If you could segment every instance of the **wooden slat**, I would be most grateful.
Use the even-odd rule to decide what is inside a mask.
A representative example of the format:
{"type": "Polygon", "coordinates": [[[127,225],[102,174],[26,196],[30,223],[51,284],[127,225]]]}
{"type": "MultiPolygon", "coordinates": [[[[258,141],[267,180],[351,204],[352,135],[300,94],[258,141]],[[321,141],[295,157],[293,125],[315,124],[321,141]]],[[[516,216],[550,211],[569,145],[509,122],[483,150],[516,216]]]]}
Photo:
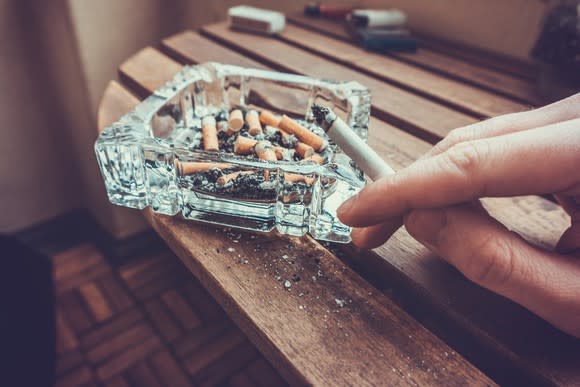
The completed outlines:
{"type": "Polygon", "coordinates": [[[217,23],[203,28],[203,33],[232,47],[241,52],[252,56],[277,69],[306,75],[319,78],[343,80],[355,80],[368,87],[373,96],[372,103],[373,111],[376,116],[427,139],[431,141],[444,136],[452,129],[476,122],[475,118],[391,85],[343,66],[334,63],[272,38],[236,32],[229,29],[225,23],[217,23]]]}
{"type": "MultiPolygon", "coordinates": [[[[490,59],[490,55],[476,54],[470,54],[465,50],[461,50],[465,55],[457,55],[460,51],[452,45],[445,45],[439,42],[427,39],[422,39],[420,49],[415,53],[389,53],[388,56],[429,70],[445,76],[453,78],[514,99],[518,101],[538,105],[542,104],[542,99],[538,94],[534,79],[538,76],[519,65],[515,71],[515,65],[505,66],[505,60],[490,59]],[[455,53],[450,57],[449,52],[455,53]]],[[[351,38],[341,24],[329,20],[308,18],[301,15],[290,15],[289,20],[296,25],[314,30],[339,39],[351,42],[351,38]]]]}
{"type": "Polygon", "coordinates": [[[516,111],[527,109],[528,105],[516,102],[501,96],[484,91],[477,87],[465,84],[416,67],[380,54],[371,53],[357,46],[304,29],[289,25],[278,35],[280,39],[328,58],[334,62],[340,63],[421,95],[478,117],[485,118],[516,111]]]}
{"type": "MultiPolygon", "coordinates": [[[[260,235],[247,243],[235,244],[227,239],[226,235],[208,226],[157,215],[145,210],[148,219],[189,268],[221,303],[252,340],[290,381],[326,384],[332,383],[371,384],[388,383],[447,384],[456,379],[472,384],[494,384],[456,353],[449,359],[443,355],[449,348],[348,268],[341,264],[338,259],[309,238],[290,240],[260,235]],[[289,292],[276,279],[272,266],[276,260],[281,269],[297,271],[304,278],[289,292]],[[244,264],[230,256],[227,249],[233,245],[248,264],[244,264]],[[290,253],[296,261],[292,264],[281,259],[282,255],[289,254],[288,245],[293,247],[290,253]],[[335,298],[351,301],[343,308],[338,307],[335,298]],[[312,276],[316,277],[319,270],[325,277],[318,281],[309,280],[312,276]],[[267,246],[267,251],[254,252],[258,245],[267,246]],[[332,362],[320,362],[321,359],[337,359],[332,362]],[[318,264],[312,262],[315,256],[319,259],[318,264]],[[433,379],[435,369],[438,379],[433,379]]],[[[158,57],[150,60],[157,65],[141,69],[135,61],[129,66],[123,66],[123,70],[131,69],[132,73],[124,73],[124,78],[137,82],[141,79],[141,71],[147,72],[147,81],[139,84],[158,85],[173,75],[158,57]],[[159,80],[153,81],[152,67],[159,80]]],[[[144,55],[132,57],[144,60],[144,55]]]]}
{"type": "MultiPolygon", "coordinates": [[[[571,376],[567,366],[571,358],[566,362],[554,348],[553,342],[566,343],[566,337],[530,313],[502,298],[469,283],[455,271],[422,248],[403,232],[399,232],[394,239],[375,251],[382,257],[380,263],[386,262],[393,267],[398,275],[403,277],[405,289],[421,294],[428,304],[435,305],[437,313],[466,332],[478,346],[470,355],[478,357],[477,352],[489,352],[480,356],[491,372],[497,372],[503,361],[516,359],[524,376],[513,376],[515,366],[509,362],[508,370],[501,370],[506,381],[528,376],[551,381],[579,381],[580,375],[571,376]],[[550,337],[537,343],[539,350],[544,349],[561,362],[543,363],[529,353],[528,349],[522,348],[521,342],[529,343],[525,337],[550,337]],[[505,322],[499,323],[497,315],[505,316],[505,322]],[[479,300],[475,305],[472,300],[479,300]]],[[[507,199],[495,199],[486,201],[487,206],[495,216],[533,242],[545,247],[553,246],[561,233],[568,226],[569,219],[559,207],[543,199],[534,197],[507,199]]],[[[380,121],[372,119],[369,142],[387,159],[398,168],[409,164],[428,149],[429,145],[380,121]]],[[[180,55],[192,62],[205,61],[207,54],[198,52],[191,46],[182,45],[180,55]]],[[[358,265],[367,265],[367,272],[376,271],[377,256],[364,257],[359,255],[355,260],[358,265]]],[[[168,39],[175,47],[177,39],[168,39]]],[[[383,287],[389,293],[395,290],[383,287]]],[[[381,283],[388,283],[383,276],[381,283]]],[[[238,55],[231,52],[232,59],[238,55]]],[[[382,273],[386,272],[383,265],[382,273]]],[[[190,42],[195,41],[191,36],[190,42]]]]}

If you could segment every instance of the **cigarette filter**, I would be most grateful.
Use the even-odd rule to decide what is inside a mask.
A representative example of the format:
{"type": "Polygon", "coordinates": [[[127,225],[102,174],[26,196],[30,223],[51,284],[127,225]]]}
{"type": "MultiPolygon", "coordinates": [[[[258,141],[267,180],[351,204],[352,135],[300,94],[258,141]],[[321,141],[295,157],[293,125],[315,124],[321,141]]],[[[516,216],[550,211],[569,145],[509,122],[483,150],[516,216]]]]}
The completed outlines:
{"type": "Polygon", "coordinates": [[[260,121],[263,125],[268,125],[274,127],[278,127],[281,119],[281,117],[276,115],[270,111],[268,110],[262,110],[259,117],[260,121]]]}
{"type": "Polygon", "coordinates": [[[219,146],[217,134],[216,121],[213,116],[205,116],[202,120],[202,128],[203,144],[204,150],[209,151],[219,151],[219,146]]]}
{"type": "Polygon", "coordinates": [[[217,183],[222,186],[236,179],[241,175],[247,175],[255,173],[252,171],[238,171],[229,174],[220,176],[217,180],[217,183]]]}
{"type": "Polygon", "coordinates": [[[324,129],[327,134],[372,180],[376,180],[384,176],[394,173],[393,169],[339,117],[329,109],[315,104],[311,108],[318,124],[324,129]]]}
{"type": "Polygon", "coordinates": [[[241,155],[248,155],[253,153],[254,152],[254,148],[258,141],[244,136],[239,135],[236,139],[235,143],[234,144],[234,153],[241,155]]]}
{"type": "Polygon", "coordinates": [[[279,128],[286,132],[294,135],[301,141],[319,151],[326,147],[326,143],[323,138],[314,133],[286,115],[283,115],[281,121],[280,119],[279,128]]]}
{"type": "Polygon", "coordinates": [[[259,115],[257,111],[253,110],[249,110],[246,114],[245,120],[248,125],[248,133],[249,133],[254,136],[263,133],[261,123],[260,125],[259,115]]]}
{"type": "Polygon", "coordinates": [[[244,120],[243,115],[241,110],[237,109],[235,109],[230,113],[228,121],[229,125],[229,129],[234,132],[239,132],[243,126],[244,124],[244,120]]]}
{"type": "Polygon", "coordinates": [[[181,175],[188,175],[207,172],[213,169],[218,169],[223,170],[231,167],[233,165],[226,163],[222,163],[200,162],[181,162],[175,159],[175,164],[181,175]]]}
{"type": "Polygon", "coordinates": [[[299,141],[296,145],[295,149],[296,153],[301,157],[299,158],[305,159],[310,157],[315,154],[314,148],[307,144],[300,142],[299,141]]]}
{"type": "Polygon", "coordinates": [[[254,149],[256,153],[261,160],[272,161],[277,161],[277,158],[272,146],[272,144],[268,141],[260,141],[255,145],[254,149]]]}

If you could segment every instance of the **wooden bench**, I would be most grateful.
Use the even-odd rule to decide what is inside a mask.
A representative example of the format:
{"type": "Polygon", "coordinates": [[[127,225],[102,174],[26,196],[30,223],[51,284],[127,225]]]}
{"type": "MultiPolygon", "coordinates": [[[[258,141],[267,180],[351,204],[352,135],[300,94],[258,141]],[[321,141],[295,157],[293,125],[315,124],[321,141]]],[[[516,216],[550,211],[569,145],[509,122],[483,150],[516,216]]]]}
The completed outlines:
{"type": "MultiPolygon", "coordinates": [[[[351,246],[331,246],[332,251],[311,238],[286,238],[242,233],[242,242],[237,242],[238,232],[145,212],[147,220],[280,373],[292,384],[349,385],[452,385],[535,384],[580,385],[580,342],[562,333],[518,305],[477,286],[417,243],[401,228],[388,243],[372,251],[361,251],[351,246]],[[282,282],[295,276],[289,292],[282,282]]],[[[124,62],[119,69],[120,82],[112,81],[105,91],[98,114],[99,131],[120,117],[175,74],[183,65],[213,61],[321,77],[359,81],[373,92],[369,144],[396,168],[407,166],[452,129],[494,115],[525,109],[540,104],[529,70],[520,72],[509,64],[430,41],[415,54],[380,55],[369,53],[351,43],[340,25],[293,15],[286,30],[275,38],[232,31],[222,22],[194,31],[186,31],[163,40],[159,47],[146,47],[124,62]]],[[[536,244],[552,247],[569,223],[567,215],[553,202],[534,196],[485,200],[486,207],[500,220],[536,244]]]]}

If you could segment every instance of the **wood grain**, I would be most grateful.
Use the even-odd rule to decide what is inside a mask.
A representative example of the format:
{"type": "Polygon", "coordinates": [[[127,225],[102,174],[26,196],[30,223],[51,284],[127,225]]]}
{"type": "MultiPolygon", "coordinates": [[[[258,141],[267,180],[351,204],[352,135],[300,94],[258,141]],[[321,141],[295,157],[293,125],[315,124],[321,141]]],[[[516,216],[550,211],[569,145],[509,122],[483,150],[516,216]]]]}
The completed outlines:
{"type": "MultiPolygon", "coordinates": [[[[219,301],[250,338],[290,381],[326,384],[330,383],[371,384],[387,383],[394,384],[448,384],[455,379],[474,384],[494,384],[456,353],[450,358],[443,354],[454,352],[342,263],[334,256],[311,239],[288,240],[261,235],[252,239],[247,235],[244,243],[234,244],[225,233],[207,226],[156,215],[145,210],[146,217],[204,285],[219,301]],[[278,277],[292,278],[293,273],[302,278],[291,291],[285,290],[278,277]],[[343,309],[338,306],[335,299],[344,300],[347,304],[343,309]],[[320,358],[335,359],[331,362],[318,362],[320,358]],[[231,254],[227,249],[234,246],[237,254],[231,254]],[[291,262],[283,259],[283,255],[292,256],[291,262]]],[[[160,53],[154,53],[153,65],[143,69],[136,64],[147,59],[141,52],[131,59],[132,63],[121,67],[122,76],[147,88],[159,85],[174,75],[169,66],[162,65],[160,53]],[[141,81],[141,73],[146,72],[146,79],[141,81]],[[155,76],[150,71],[155,68],[155,76]]]]}
{"type": "Polygon", "coordinates": [[[394,59],[388,56],[369,52],[355,45],[307,30],[289,25],[277,36],[282,40],[357,70],[423,96],[480,118],[486,118],[511,112],[520,111],[528,108],[528,105],[516,102],[504,97],[484,91],[477,87],[458,82],[394,59]]]}
{"type": "MultiPolygon", "coordinates": [[[[428,70],[443,76],[452,78],[513,99],[520,102],[540,105],[544,102],[539,95],[534,81],[537,76],[536,71],[528,68],[520,63],[507,64],[506,58],[499,59],[491,58],[489,54],[478,53],[460,48],[453,44],[444,43],[428,38],[421,38],[421,48],[415,53],[389,53],[387,56],[428,70]]],[[[301,15],[289,15],[288,19],[295,25],[310,29],[345,41],[352,42],[351,38],[341,24],[329,20],[308,18],[301,15]]]]}
{"type": "Polygon", "coordinates": [[[219,23],[202,28],[203,33],[233,48],[241,53],[257,58],[275,69],[297,73],[319,78],[342,80],[354,80],[369,88],[373,96],[372,102],[373,114],[403,129],[418,135],[431,141],[444,136],[452,129],[476,122],[475,118],[448,108],[430,100],[393,86],[381,81],[297,48],[275,39],[237,32],[230,30],[225,23],[219,23]]]}
{"type": "MultiPolygon", "coordinates": [[[[475,347],[466,349],[492,372],[507,381],[522,378],[533,380],[549,380],[563,384],[576,383],[579,375],[571,375],[570,368],[574,358],[570,354],[580,350],[576,344],[569,345],[571,338],[558,332],[522,308],[502,298],[471,284],[455,271],[422,248],[401,230],[393,240],[375,251],[382,258],[361,252],[357,252],[356,265],[368,273],[379,272],[386,275],[374,282],[381,286],[387,275],[392,279],[401,278],[397,283],[404,287],[398,293],[411,292],[419,294],[425,305],[430,304],[439,318],[443,317],[453,326],[465,332],[473,341],[475,347]],[[555,359],[547,363],[529,355],[531,348],[549,353],[555,359]],[[565,355],[559,352],[553,342],[568,349],[565,355]],[[548,337],[544,340],[529,341],[525,337],[548,337]],[[500,368],[503,361],[510,362],[510,367],[500,368]],[[506,317],[500,322],[497,315],[506,317]],[[479,300],[475,305],[472,300],[479,300]]],[[[536,244],[550,248],[570,221],[560,208],[552,203],[537,197],[487,200],[486,205],[495,216],[536,244]]],[[[399,168],[410,163],[429,148],[428,144],[374,118],[371,122],[370,142],[386,159],[399,168]]],[[[209,60],[206,53],[199,53],[185,44],[179,45],[178,39],[169,39],[175,48],[180,46],[180,56],[193,62],[209,60]]],[[[431,327],[445,334],[445,324],[440,321],[431,327]]],[[[383,290],[390,293],[398,290],[382,285],[383,290]]],[[[187,34],[189,42],[195,42],[194,34],[187,34]]],[[[232,60],[240,54],[231,52],[232,60]]],[[[467,337],[456,332],[455,337],[467,337]]]]}

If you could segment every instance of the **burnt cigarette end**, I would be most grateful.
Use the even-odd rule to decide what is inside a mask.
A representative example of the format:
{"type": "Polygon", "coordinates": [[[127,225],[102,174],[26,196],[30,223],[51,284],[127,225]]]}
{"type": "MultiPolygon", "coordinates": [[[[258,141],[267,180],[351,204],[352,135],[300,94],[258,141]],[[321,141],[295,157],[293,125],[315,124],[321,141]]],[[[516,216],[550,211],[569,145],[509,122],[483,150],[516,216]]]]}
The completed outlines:
{"type": "Polygon", "coordinates": [[[311,108],[312,112],[317,123],[320,125],[324,120],[330,111],[328,108],[317,104],[313,104],[311,108]]]}

